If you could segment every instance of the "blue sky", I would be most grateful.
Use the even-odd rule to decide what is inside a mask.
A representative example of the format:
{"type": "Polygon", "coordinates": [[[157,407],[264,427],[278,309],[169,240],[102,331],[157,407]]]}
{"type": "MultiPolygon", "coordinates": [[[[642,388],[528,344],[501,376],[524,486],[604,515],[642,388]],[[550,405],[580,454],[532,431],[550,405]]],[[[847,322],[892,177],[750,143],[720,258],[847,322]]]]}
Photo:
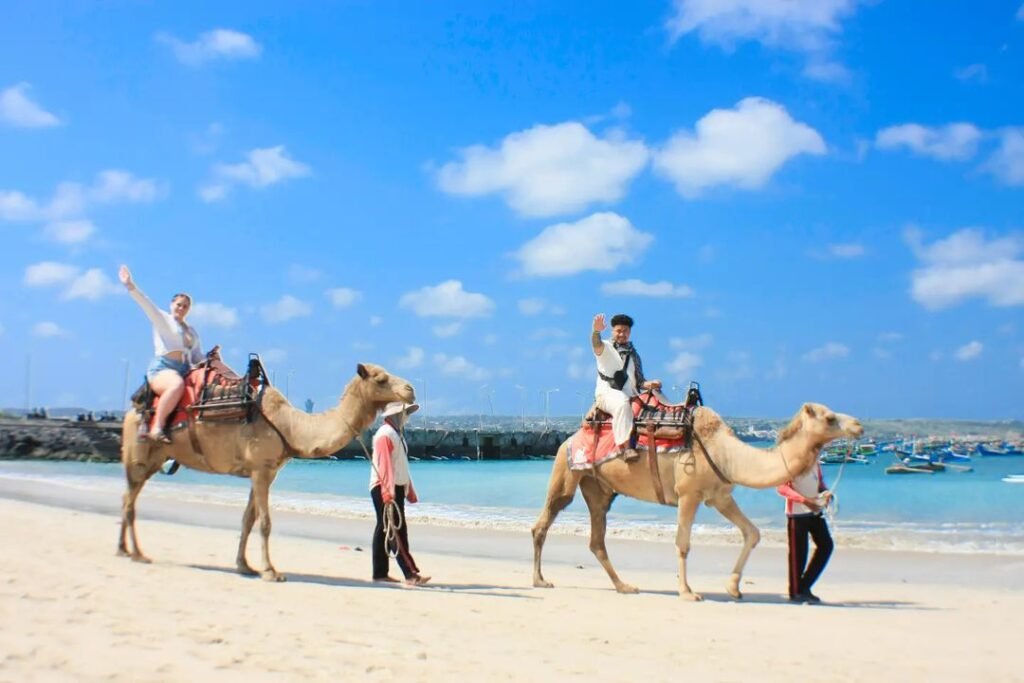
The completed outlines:
{"type": "Polygon", "coordinates": [[[295,403],[332,404],[359,361],[376,362],[415,381],[429,414],[542,412],[547,389],[553,414],[578,414],[593,389],[594,364],[587,338],[593,314],[629,312],[648,376],[676,385],[699,380],[708,403],[726,415],[785,416],[809,399],[864,417],[1022,418],[1024,351],[1024,6],[1015,1],[927,3],[841,0],[664,0],[632,3],[269,3],[17,2],[6,5],[0,32],[0,274],[0,405],[121,407],[126,366],[134,386],[152,352],[148,322],[116,283],[116,267],[128,262],[140,286],[161,306],[178,290],[191,292],[197,305],[191,318],[207,346],[220,342],[232,365],[259,351],[295,403]]]}

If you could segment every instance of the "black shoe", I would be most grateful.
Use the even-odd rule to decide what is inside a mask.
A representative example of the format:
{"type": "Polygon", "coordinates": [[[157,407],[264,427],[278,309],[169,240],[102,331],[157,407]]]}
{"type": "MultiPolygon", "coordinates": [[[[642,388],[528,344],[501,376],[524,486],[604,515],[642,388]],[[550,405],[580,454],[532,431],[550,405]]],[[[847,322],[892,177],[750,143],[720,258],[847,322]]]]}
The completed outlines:
{"type": "Polygon", "coordinates": [[[798,603],[817,604],[821,602],[821,598],[808,591],[806,592],[799,593],[789,598],[791,602],[798,603]]]}

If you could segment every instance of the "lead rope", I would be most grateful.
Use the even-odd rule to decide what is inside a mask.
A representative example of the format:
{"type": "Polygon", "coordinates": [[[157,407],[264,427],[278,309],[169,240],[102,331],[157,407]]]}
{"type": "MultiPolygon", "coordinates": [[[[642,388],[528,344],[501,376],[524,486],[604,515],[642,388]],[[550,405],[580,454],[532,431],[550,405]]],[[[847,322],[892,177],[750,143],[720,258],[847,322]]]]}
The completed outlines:
{"type": "Polygon", "coordinates": [[[853,451],[853,447],[850,443],[846,454],[840,466],[840,468],[832,487],[828,489],[832,494],[825,510],[831,528],[835,531],[835,520],[839,512],[839,507],[838,498],[835,492],[839,485],[846,465],[848,463],[853,451]]]}

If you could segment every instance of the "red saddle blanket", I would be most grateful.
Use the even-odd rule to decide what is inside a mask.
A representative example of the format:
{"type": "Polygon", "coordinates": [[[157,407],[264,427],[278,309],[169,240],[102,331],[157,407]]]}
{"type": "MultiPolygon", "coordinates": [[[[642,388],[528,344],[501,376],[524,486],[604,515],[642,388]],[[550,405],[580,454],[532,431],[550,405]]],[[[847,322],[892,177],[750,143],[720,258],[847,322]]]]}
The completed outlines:
{"type": "MultiPolygon", "coordinates": [[[[685,407],[680,405],[662,403],[651,391],[632,398],[633,420],[638,432],[635,448],[642,453],[648,450],[651,438],[655,439],[655,447],[658,452],[681,450],[687,448],[686,437],[682,429],[685,407]],[[656,424],[653,433],[645,425],[652,421],[656,424]]],[[[572,470],[589,469],[617,456],[610,419],[595,422],[588,420],[569,438],[567,447],[569,466],[572,470]]]]}
{"type": "MultiPolygon", "coordinates": [[[[185,385],[182,396],[173,412],[169,416],[166,427],[167,431],[186,427],[190,416],[190,408],[204,402],[214,402],[242,398],[245,389],[244,380],[225,364],[219,361],[212,361],[206,366],[194,368],[187,373],[184,379],[185,385]]],[[[244,415],[246,409],[233,407],[231,411],[217,409],[219,419],[236,419],[244,415]]],[[[154,396],[152,406],[154,416],[161,397],[154,396]]],[[[150,430],[155,426],[150,424],[150,430]]]]}

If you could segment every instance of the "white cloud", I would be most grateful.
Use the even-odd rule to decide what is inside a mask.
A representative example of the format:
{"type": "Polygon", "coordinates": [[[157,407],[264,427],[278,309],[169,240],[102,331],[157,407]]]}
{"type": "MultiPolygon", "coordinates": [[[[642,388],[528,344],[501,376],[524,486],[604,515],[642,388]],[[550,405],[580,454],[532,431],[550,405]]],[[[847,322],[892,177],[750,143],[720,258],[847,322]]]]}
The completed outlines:
{"type": "Polygon", "coordinates": [[[432,328],[433,333],[440,338],[446,338],[454,336],[458,334],[462,331],[463,323],[460,321],[456,321],[442,325],[437,325],[432,328]]]}
{"type": "Polygon", "coordinates": [[[676,357],[669,362],[666,367],[670,374],[679,382],[686,382],[692,380],[694,371],[703,365],[703,360],[700,355],[691,351],[681,351],[676,357]]]}
{"type": "Polygon", "coordinates": [[[624,196],[629,182],[647,163],[649,153],[644,142],[628,140],[617,134],[599,139],[579,122],[566,122],[552,126],[542,125],[507,135],[496,149],[477,144],[459,151],[462,160],[446,163],[437,174],[438,185],[443,191],[453,194],[471,196],[499,193],[516,212],[529,216],[549,216],[582,210],[596,202],[616,202],[624,196]]]}
{"type": "Polygon", "coordinates": [[[983,352],[983,344],[978,341],[974,340],[956,349],[954,356],[959,361],[966,361],[975,359],[983,352]]]}
{"type": "Polygon", "coordinates": [[[547,327],[549,328],[541,328],[534,331],[527,337],[532,341],[537,341],[550,338],[553,339],[561,339],[569,336],[567,332],[559,328],[547,327]]]}
{"type": "Polygon", "coordinates": [[[44,261],[27,267],[25,273],[23,281],[26,286],[47,286],[66,283],[74,279],[79,272],[79,267],[52,261],[44,261]]]}
{"type": "Polygon", "coordinates": [[[983,83],[988,81],[988,72],[985,64],[976,63],[954,70],[954,76],[959,80],[967,82],[974,82],[983,83]]]}
{"type": "Polygon", "coordinates": [[[279,145],[274,147],[253,149],[247,153],[247,160],[237,164],[216,164],[212,170],[215,181],[199,189],[199,195],[204,201],[211,202],[224,198],[232,185],[243,184],[253,188],[261,189],[290,179],[304,177],[312,174],[309,166],[288,157],[284,145],[279,145]]]}
{"type": "Polygon", "coordinates": [[[201,327],[218,327],[228,329],[238,326],[239,320],[237,309],[215,302],[200,302],[193,305],[190,312],[190,318],[201,327]]]}
{"type": "Polygon", "coordinates": [[[60,119],[44,109],[30,99],[27,94],[30,87],[29,83],[19,83],[0,92],[0,121],[16,127],[34,128],[61,125],[60,119]]]}
{"type": "Polygon", "coordinates": [[[156,36],[157,40],[170,46],[181,63],[191,66],[198,66],[207,62],[219,59],[230,60],[253,59],[259,57],[262,51],[262,46],[248,34],[229,29],[215,29],[202,33],[195,41],[189,42],[183,41],[171,35],[161,33],[156,36]]]}
{"type": "Polygon", "coordinates": [[[966,228],[926,246],[918,229],[908,229],[904,237],[921,263],[912,273],[911,297],[926,308],[934,310],[950,307],[970,298],[984,298],[990,305],[999,307],[1024,305],[1024,237],[1016,235],[987,239],[982,229],[966,228]]]}
{"type": "Polygon", "coordinates": [[[536,237],[523,245],[513,256],[519,260],[522,273],[527,276],[550,277],[566,276],[589,270],[612,271],[624,264],[633,263],[647,248],[653,240],[652,235],[638,231],[626,218],[611,212],[594,213],[574,223],[561,223],[549,226],[536,237]]]}
{"type": "Polygon", "coordinates": [[[322,276],[322,272],[318,269],[298,264],[293,264],[289,266],[287,276],[290,281],[297,284],[308,284],[319,280],[322,276]]]}
{"type": "Polygon", "coordinates": [[[840,343],[830,341],[823,345],[807,352],[802,357],[804,361],[814,363],[822,362],[828,360],[848,357],[850,349],[847,346],[840,343]]]}
{"type": "Polygon", "coordinates": [[[59,221],[46,225],[43,232],[44,236],[51,241],[70,245],[84,242],[95,233],[95,226],[90,220],[84,219],[79,220],[59,221]]]}
{"type": "Polygon", "coordinates": [[[905,335],[899,332],[890,331],[886,331],[888,332],[883,332],[878,335],[878,341],[885,343],[890,343],[902,341],[905,335]]]}
{"type": "Polygon", "coordinates": [[[112,281],[100,268],[92,268],[75,277],[63,293],[62,298],[66,300],[85,299],[91,301],[96,301],[108,295],[119,294],[124,291],[121,285],[112,281]]]}
{"type": "Polygon", "coordinates": [[[369,320],[369,325],[372,327],[377,327],[381,325],[383,321],[382,317],[376,315],[372,315],[369,320]]]}
{"type": "Polygon", "coordinates": [[[876,134],[875,145],[881,149],[891,150],[906,147],[916,154],[944,161],[970,159],[976,153],[977,145],[983,133],[971,123],[958,122],[939,127],[928,127],[913,123],[899,125],[882,129],[876,134]]]}
{"type": "Polygon", "coordinates": [[[1024,128],[1008,128],[999,132],[1000,142],[998,147],[981,168],[991,173],[1004,184],[1014,186],[1024,186],[1024,128]]]}
{"type": "Polygon", "coordinates": [[[842,83],[850,80],[851,75],[848,69],[840,63],[826,59],[814,59],[809,62],[802,71],[803,75],[813,80],[828,82],[842,83]]]}
{"type": "Polygon", "coordinates": [[[438,353],[433,356],[433,361],[435,365],[443,374],[461,377],[468,380],[477,381],[488,379],[491,374],[486,370],[473,364],[462,356],[449,356],[443,353],[438,353]]]}
{"type": "Polygon", "coordinates": [[[260,354],[261,360],[266,363],[269,364],[283,363],[288,358],[288,354],[287,350],[278,348],[272,348],[266,350],[260,354]]]}
{"type": "Polygon", "coordinates": [[[683,350],[691,350],[691,351],[704,349],[710,347],[713,342],[713,336],[709,333],[703,333],[692,337],[684,338],[671,338],[669,341],[669,348],[683,350]]]}
{"type": "Polygon", "coordinates": [[[525,316],[534,316],[546,313],[553,315],[565,315],[566,311],[563,307],[551,303],[542,298],[535,297],[518,300],[517,304],[518,310],[525,316]]]}
{"type": "Polygon", "coordinates": [[[462,282],[457,280],[449,280],[434,286],[426,286],[418,290],[405,293],[400,297],[399,307],[412,309],[419,317],[439,317],[468,318],[489,316],[496,304],[489,298],[481,293],[471,293],[464,290],[462,282]]]}
{"type": "Polygon", "coordinates": [[[600,290],[602,294],[609,296],[617,295],[626,296],[639,296],[665,298],[688,298],[694,296],[694,291],[688,285],[677,285],[667,281],[661,281],[649,283],[636,279],[629,279],[618,281],[602,283],[600,290]]]}
{"type": "Polygon", "coordinates": [[[826,145],[820,134],[808,125],[795,121],[783,106],[763,98],[749,97],[740,101],[734,109],[714,109],[697,122],[694,133],[679,130],[654,154],[654,165],[656,172],[674,183],[678,192],[684,197],[693,198],[716,186],[725,185],[750,190],[763,187],[786,162],[802,154],[821,155],[826,152],[826,145]]]}
{"type": "Polygon", "coordinates": [[[841,19],[853,13],[858,0],[674,0],[672,15],[665,24],[672,42],[689,33],[696,32],[702,41],[731,51],[737,43],[750,40],[758,42],[767,47],[803,53],[808,56],[809,63],[805,70],[806,76],[826,80],[834,80],[845,75],[845,68],[829,59],[836,37],[841,31],[841,19]]]}
{"type": "Polygon", "coordinates": [[[863,256],[865,252],[863,245],[855,243],[841,243],[837,244],[830,244],[827,249],[830,256],[837,258],[855,258],[863,256]]]}
{"type": "Polygon", "coordinates": [[[880,347],[874,347],[872,350],[872,354],[877,358],[883,360],[887,360],[893,358],[893,354],[890,350],[880,347]]]}
{"type": "Polygon", "coordinates": [[[403,369],[411,369],[421,366],[425,358],[425,353],[423,348],[415,347],[409,347],[406,355],[396,360],[395,363],[396,367],[403,369]]]}
{"type": "Polygon", "coordinates": [[[337,309],[341,309],[349,307],[359,300],[362,296],[360,291],[349,288],[333,288],[326,290],[325,294],[331,302],[332,306],[337,309]]]}
{"type": "Polygon", "coordinates": [[[117,169],[101,171],[89,193],[89,198],[92,202],[105,204],[118,203],[149,203],[160,197],[163,191],[160,185],[154,180],[137,178],[132,173],[117,169]]]}
{"type": "Polygon", "coordinates": [[[264,320],[269,323],[274,324],[284,322],[296,318],[309,316],[312,312],[312,307],[308,304],[290,295],[284,295],[277,301],[266,305],[260,306],[260,312],[264,320]]]}
{"type": "Polygon", "coordinates": [[[43,321],[34,325],[31,332],[33,336],[44,338],[60,337],[67,336],[67,332],[56,323],[48,321],[43,321]]]}
{"type": "Polygon", "coordinates": [[[98,173],[92,185],[87,187],[77,182],[64,181],[58,184],[49,202],[44,204],[20,192],[0,190],[0,220],[16,222],[45,222],[52,223],[80,218],[92,206],[100,204],[147,203],[163,197],[167,193],[164,185],[154,180],[138,178],[129,172],[117,169],[108,169],[98,173]]]}
{"type": "Polygon", "coordinates": [[[546,303],[543,299],[535,298],[520,299],[517,303],[518,310],[524,315],[529,316],[533,316],[541,314],[546,309],[546,303]]]}
{"type": "Polygon", "coordinates": [[[20,192],[16,191],[4,191],[0,190],[0,219],[14,222],[36,220],[38,216],[39,208],[34,200],[20,192]]]}

